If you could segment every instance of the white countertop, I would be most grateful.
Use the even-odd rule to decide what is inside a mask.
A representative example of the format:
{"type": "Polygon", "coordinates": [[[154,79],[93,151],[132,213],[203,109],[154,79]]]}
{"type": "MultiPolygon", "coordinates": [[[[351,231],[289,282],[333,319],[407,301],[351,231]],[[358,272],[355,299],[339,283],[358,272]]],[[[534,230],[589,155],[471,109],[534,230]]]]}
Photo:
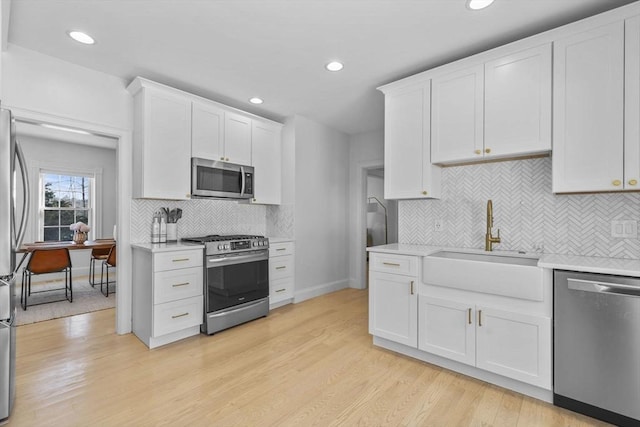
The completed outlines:
{"type": "MultiPolygon", "coordinates": [[[[522,256],[533,256],[539,258],[538,266],[543,268],[618,275],[640,277],[640,260],[632,259],[611,258],[601,257],[592,257],[573,255],[528,253],[502,251],[492,251],[497,255],[522,256]]],[[[444,247],[406,244],[397,243],[366,248],[368,252],[372,252],[419,256],[427,256],[442,250],[477,253],[484,253],[485,251],[481,249],[444,247]]]]}
{"type": "Polygon", "coordinates": [[[130,245],[134,248],[143,250],[148,251],[154,253],[162,252],[179,251],[195,249],[204,249],[204,245],[184,242],[178,241],[179,242],[160,243],[156,244],[152,243],[133,243],[130,245]]]}

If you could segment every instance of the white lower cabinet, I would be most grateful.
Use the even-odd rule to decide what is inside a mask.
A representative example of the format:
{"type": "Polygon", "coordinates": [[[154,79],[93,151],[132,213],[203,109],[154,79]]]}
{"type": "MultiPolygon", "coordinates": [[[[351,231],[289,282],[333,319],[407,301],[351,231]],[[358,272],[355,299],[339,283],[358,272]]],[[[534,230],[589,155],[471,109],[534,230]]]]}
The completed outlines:
{"type": "Polygon", "coordinates": [[[551,319],[547,317],[523,314],[475,304],[469,301],[459,301],[420,295],[419,316],[419,349],[491,372],[544,388],[550,388],[551,368],[551,319]]]}
{"type": "Polygon", "coordinates": [[[419,265],[418,257],[381,254],[372,254],[370,258],[369,293],[369,331],[372,335],[391,340],[398,343],[417,348],[418,340],[418,301],[417,288],[420,280],[417,265],[419,265]],[[398,269],[393,273],[386,272],[390,269],[398,269]]]}
{"type": "Polygon", "coordinates": [[[278,241],[270,243],[269,252],[269,284],[270,290],[269,297],[270,307],[273,308],[283,305],[292,301],[294,294],[294,241],[278,241]]]}
{"type": "Polygon", "coordinates": [[[156,251],[152,248],[133,246],[133,333],[151,349],[180,339],[199,334],[203,318],[203,249],[188,249],[156,251]]]}

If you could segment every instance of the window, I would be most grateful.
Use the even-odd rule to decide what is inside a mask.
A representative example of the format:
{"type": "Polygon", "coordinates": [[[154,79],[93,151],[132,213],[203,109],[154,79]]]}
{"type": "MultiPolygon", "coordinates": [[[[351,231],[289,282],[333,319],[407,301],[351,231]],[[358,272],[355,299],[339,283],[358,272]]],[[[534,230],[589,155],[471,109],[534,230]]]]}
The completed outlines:
{"type": "Polygon", "coordinates": [[[41,195],[40,206],[40,236],[43,241],[66,240],[72,240],[73,231],[68,228],[71,224],[81,221],[88,225],[93,229],[95,200],[94,195],[94,176],[90,174],[74,174],[58,173],[54,171],[47,172],[41,171],[40,176],[40,190],[41,195]]]}

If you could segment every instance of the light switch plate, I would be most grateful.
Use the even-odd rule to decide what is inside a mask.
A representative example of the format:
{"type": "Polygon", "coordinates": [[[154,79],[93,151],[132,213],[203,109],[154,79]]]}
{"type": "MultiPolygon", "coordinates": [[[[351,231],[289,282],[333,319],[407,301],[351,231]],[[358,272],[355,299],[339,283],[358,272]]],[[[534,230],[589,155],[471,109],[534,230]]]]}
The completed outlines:
{"type": "Polygon", "coordinates": [[[613,220],[611,223],[611,237],[618,238],[637,238],[637,221],[633,220],[613,220]]]}

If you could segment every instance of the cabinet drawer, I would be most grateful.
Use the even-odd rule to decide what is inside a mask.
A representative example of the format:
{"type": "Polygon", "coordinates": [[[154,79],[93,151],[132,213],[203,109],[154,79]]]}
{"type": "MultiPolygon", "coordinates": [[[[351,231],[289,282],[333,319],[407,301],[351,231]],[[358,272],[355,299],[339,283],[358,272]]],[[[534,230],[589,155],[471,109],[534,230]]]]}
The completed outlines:
{"type": "Polygon", "coordinates": [[[160,304],[153,306],[153,336],[157,337],[201,324],[203,317],[203,296],[199,296],[160,304]]]}
{"type": "Polygon", "coordinates": [[[270,281],[270,302],[276,302],[293,296],[293,276],[288,278],[280,279],[270,281]]]}
{"type": "Polygon", "coordinates": [[[293,276],[293,257],[289,256],[279,257],[273,258],[269,260],[269,280],[275,280],[293,276]]]}
{"type": "Polygon", "coordinates": [[[418,257],[405,255],[397,255],[389,254],[373,253],[370,262],[370,270],[375,271],[412,276],[417,276],[419,262],[418,261],[418,257]]]}
{"type": "Polygon", "coordinates": [[[194,267],[187,269],[171,270],[155,273],[154,280],[154,304],[158,304],[181,299],[197,296],[201,296],[203,292],[203,271],[202,267],[194,267]]]}
{"type": "Polygon", "coordinates": [[[202,266],[203,262],[203,253],[202,249],[197,249],[193,250],[163,252],[154,254],[154,272],[162,271],[202,266]]]}
{"type": "Polygon", "coordinates": [[[293,255],[294,246],[293,242],[283,242],[281,243],[270,243],[269,252],[269,257],[276,257],[288,255],[293,255]]]}

